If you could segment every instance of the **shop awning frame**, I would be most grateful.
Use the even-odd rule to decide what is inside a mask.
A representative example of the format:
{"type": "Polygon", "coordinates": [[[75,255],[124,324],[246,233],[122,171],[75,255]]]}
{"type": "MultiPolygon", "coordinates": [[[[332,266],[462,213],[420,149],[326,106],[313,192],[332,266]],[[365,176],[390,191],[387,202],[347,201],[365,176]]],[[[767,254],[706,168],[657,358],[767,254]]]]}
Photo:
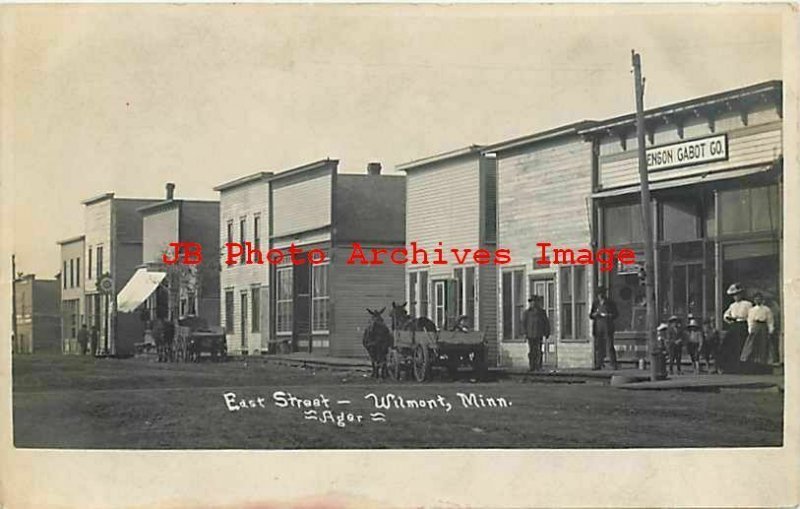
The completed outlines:
{"type": "Polygon", "coordinates": [[[166,276],[166,272],[149,271],[145,268],[139,268],[130,279],[118,294],[116,299],[117,303],[117,311],[124,312],[132,312],[142,304],[155,290],[166,276]]]}
{"type": "MultiPolygon", "coordinates": [[[[687,186],[744,177],[768,172],[776,166],[773,162],[768,164],[720,172],[709,172],[666,180],[656,181],[650,181],[649,186],[651,191],[687,186]]],[[[637,184],[600,191],[592,194],[592,198],[603,198],[626,195],[626,194],[639,192],[641,184],[637,184]]]]}

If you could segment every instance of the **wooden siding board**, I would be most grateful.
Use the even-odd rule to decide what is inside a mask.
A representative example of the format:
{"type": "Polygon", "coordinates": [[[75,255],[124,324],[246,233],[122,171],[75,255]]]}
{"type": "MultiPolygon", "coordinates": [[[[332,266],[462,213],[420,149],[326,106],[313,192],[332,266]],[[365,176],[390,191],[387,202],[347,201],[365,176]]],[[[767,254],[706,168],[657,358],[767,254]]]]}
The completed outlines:
{"type": "Polygon", "coordinates": [[[305,180],[296,182],[273,189],[273,212],[274,216],[273,229],[273,236],[280,236],[289,235],[330,225],[331,221],[332,175],[327,173],[305,180]]]}
{"type": "MultiPolygon", "coordinates": [[[[330,258],[329,279],[331,298],[331,315],[333,320],[330,335],[330,356],[366,357],[366,353],[362,345],[362,335],[369,318],[366,308],[387,308],[383,315],[389,326],[389,313],[392,301],[404,302],[404,266],[386,262],[382,265],[350,265],[346,263],[351,251],[350,247],[336,247],[331,252],[330,258]]],[[[363,247],[391,248],[395,246],[373,245],[363,247]]]]}
{"type": "MultiPolygon", "coordinates": [[[[241,318],[241,291],[250,291],[254,287],[258,288],[269,287],[269,266],[256,264],[227,266],[224,262],[224,246],[227,241],[227,221],[234,221],[234,242],[239,242],[239,219],[245,216],[247,223],[245,241],[253,242],[253,218],[256,213],[261,215],[261,250],[269,249],[269,209],[268,205],[269,185],[265,180],[251,183],[220,192],[218,239],[223,254],[220,258],[219,307],[219,319],[222,326],[227,328],[225,308],[225,293],[229,290],[234,292],[234,332],[226,334],[229,352],[233,354],[242,353],[240,324],[241,318]]],[[[269,330],[262,328],[260,333],[252,333],[252,311],[248,309],[248,325],[246,350],[251,354],[260,352],[269,341],[269,330]]],[[[262,312],[264,309],[264,299],[262,299],[262,312]]],[[[247,299],[249,306],[251,296],[247,299]]]]}

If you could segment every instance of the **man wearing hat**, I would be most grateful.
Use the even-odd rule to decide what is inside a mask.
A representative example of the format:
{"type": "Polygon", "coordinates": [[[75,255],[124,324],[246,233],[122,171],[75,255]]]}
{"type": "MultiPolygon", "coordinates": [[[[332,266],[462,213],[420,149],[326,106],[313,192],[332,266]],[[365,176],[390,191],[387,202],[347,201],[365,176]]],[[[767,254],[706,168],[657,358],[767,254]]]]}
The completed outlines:
{"type": "Polygon", "coordinates": [[[590,313],[590,317],[593,321],[593,334],[595,342],[595,348],[594,369],[602,369],[604,362],[604,357],[607,356],[613,370],[617,370],[617,363],[616,352],[614,346],[614,321],[618,315],[617,307],[613,301],[608,298],[605,287],[599,286],[597,292],[597,296],[591,307],[590,313]]]}
{"type": "Polygon", "coordinates": [[[725,322],[728,326],[728,330],[720,350],[723,363],[720,367],[723,372],[734,370],[738,368],[738,363],[748,332],[747,320],[750,310],[753,306],[751,302],[744,299],[744,289],[740,283],[733,283],[727,290],[727,294],[733,297],[733,301],[724,313],[723,318],[725,322]]]}
{"type": "Polygon", "coordinates": [[[666,334],[667,344],[667,348],[669,359],[669,371],[671,375],[674,371],[674,368],[677,368],[677,373],[682,374],[682,368],[681,363],[683,351],[683,332],[681,326],[680,318],[676,315],[671,315],[668,320],[668,324],[666,334]]]}
{"type": "Polygon", "coordinates": [[[533,295],[528,300],[529,306],[525,311],[523,315],[523,325],[529,348],[528,358],[530,371],[535,371],[541,369],[542,365],[542,339],[550,336],[550,323],[545,311],[541,306],[542,296],[533,295]]]}

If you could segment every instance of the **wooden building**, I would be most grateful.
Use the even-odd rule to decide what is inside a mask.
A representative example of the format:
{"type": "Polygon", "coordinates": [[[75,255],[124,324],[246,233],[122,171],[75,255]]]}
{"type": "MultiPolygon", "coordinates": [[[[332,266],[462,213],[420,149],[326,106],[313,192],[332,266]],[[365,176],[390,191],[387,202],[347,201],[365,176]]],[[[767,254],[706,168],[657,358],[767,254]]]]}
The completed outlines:
{"type": "Polygon", "coordinates": [[[157,317],[172,320],[178,320],[189,317],[200,317],[210,325],[219,325],[219,201],[174,199],[174,184],[167,183],[165,200],[137,209],[142,217],[142,254],[141,265],[149,271],[163,272],[166,276],[157,287],[153,287],[154,280],[139,271],[127,282],[126,287],[140,284],[136,278],[143,280],[142,289],[120,312],[131,312],[140,304],[145,303],[146,316],[150,321],[157,317]],[[198,265],[189,265],[180,261],[172,266],[163,262],[163,255],[167,254],[169,259],[174,258],[174,250],[170,243],[189,242],[199,244],[205,256],[198,265]]]}
{"type": "MultiPolygon", "coordinates": [[[[656,276],[658,319],[664,321],[671,315],[713,317],[722,328],[721,316],[730,301],[724,290],[735,281],[744,285],[748,294],[760,290],[776,316],[777,330],[781,332],[782,272],[782,85],[777,80],[656,108],[645,111],[647,156],[656,240],[656,276]]],[[[592,143],[592,210],[598,219],[593,240],[601,246],[634,248],[638,259],[643,259],[635,116],[630,114],[599,123],[581,132],[592,143]]],[[[646,351],[644,294],[635,270],[620,265],[601,277],[621,311],[616,324],[618,352],[628,358],[644,357],[646,351]]]]}
{"type": "Polygon", "coordinates": [[[62,351],[61,340],[60,291],[59,280],[51,280],[37,279],[32,273],[15,278],[14,282],[16,333],[12,347],[12,352],[16,354],[27,353],[58,353],[62,351]]]}
{"type": "Polygon", "coordinates": [[[61,351],[66,354],[73,354],[80,353],[77,341],[77,334],[85,320],[85,290],[84,285],[85,277],[85,241],[85,236],[79,236],[59,241],[61,264],[61,276],[60,281],[61,287],[60,298],[61,332],[61,351]]]}
{"type": "Polygon", "coordinates": [[[497,345],[497,266],[490,264],[478,265],[471,258],[460,264],[450,249],[475,249],[483,248],[493,251],[497,245],[497,169],[494,154],[482,153],[480,146],[473,145],[465,148],[402,164],[396,168],[406,173],[406,240],[429,252],[443,246],[446,264],[407,264],[405,268],[405,286],[409,312],[413,317],[428,316],[439,328],[446,327],[459,317],[466,315],[473,330],[482,331],[489,345],[488,359],[491,366],[497,363],[499,352],[497,345]]]}
{"type": "Polygon", "coordinates": [[[483,150],[484,156],[495,155],[497,163],[497,193],[498,245],[511,250],[513,260],[510,264],[492,268],[498,269],[497,327],[499,339],[499,363],[506,367],[528,367],[528,347],[522,327],[522,314],[531,295],[540,295],[551,323],[551,335],[543,344],[543,365],[548,368],[592,367],[591,330],[588,314],[591,291],[595,276],[592,266],[576,265],[539,265],[541,249],[535,245],[540,242],[550,243],[552,248],[578,249],[592,247],[592,213],[590,196],[592,184],[591,146],[578,134],[578,130],[592,124],[586,121],[487,146],[483,150]]]}
{"type": "MultiPolygon", "coordinates": [[[[221,323],[226,329],[228,352],[232,354],[257,354],[268,351],[271,338],[269,322],[269,270],[265,265],[245,264],[226,265],[221,257],[220,275],[219,304],[221,323]]],[[[270,208],[268,203],[271,172],[260,172],[216,186],[214,190],[221,194],[217,230],[219,234],[217,244],[224,254],[226,242],[251,242],[255,249],[264,249],[269,243],[270,208]]]]}
{"type": "Polygon", "coordinates": [[[83,201],[85,218],[85,275],[84,279],[86,315],[88,325],[99,330],[99,350],[108,355],[126,356],[133,354],[135,342],[140,342],[145,329],[141,317],[131,313],[124,313],[117,317],[114,298],[137,270],[142,261],[142,218],[137,209],[156,203],[161,200],[120,198],[111,192],[83,201]],[[111,279],[111,291],[103,292],[98,284],[105,276],[111,279]]]}
{"type": "Polygon", "coordinates": [[[391,263],[376,265],[348,264],[354,242],[358,242],[364,249],[400,247],[405,243],[405,187],[403,176],[381,175],[380,163],[370,163],[367,175],[338,173],[338,160],[325,159],[275,174],[270,180],[270,248],[286,250],[292,244],[306,252],[312,249],[320,249],[326,254],[326,263],[293,265],[287,258],[280,266],[271,266],[270,321],[277,350],[305,351],[336,356],[366,356],[362,343],[362,334],[369,316],[364,308],[389,308],[391,301],[403,301],[403,266],[391,263]]]}

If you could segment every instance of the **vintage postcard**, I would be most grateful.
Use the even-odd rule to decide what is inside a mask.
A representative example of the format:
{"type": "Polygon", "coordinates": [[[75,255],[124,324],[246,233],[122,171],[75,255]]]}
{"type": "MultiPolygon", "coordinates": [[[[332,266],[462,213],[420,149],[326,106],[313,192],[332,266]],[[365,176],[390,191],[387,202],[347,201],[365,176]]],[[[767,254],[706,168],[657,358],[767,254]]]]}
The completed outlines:
{"type": "Polygon", "coordinates": [[[798,326],[798,29],[797,4],[603,4],[463,4],[81,4],[0,6],[0,163],[2,169],[3,295],[3,381],[7,382],[0,491],[2,507],[678,507],[791,506],[799,503],[797,394],[798,326]]]}

